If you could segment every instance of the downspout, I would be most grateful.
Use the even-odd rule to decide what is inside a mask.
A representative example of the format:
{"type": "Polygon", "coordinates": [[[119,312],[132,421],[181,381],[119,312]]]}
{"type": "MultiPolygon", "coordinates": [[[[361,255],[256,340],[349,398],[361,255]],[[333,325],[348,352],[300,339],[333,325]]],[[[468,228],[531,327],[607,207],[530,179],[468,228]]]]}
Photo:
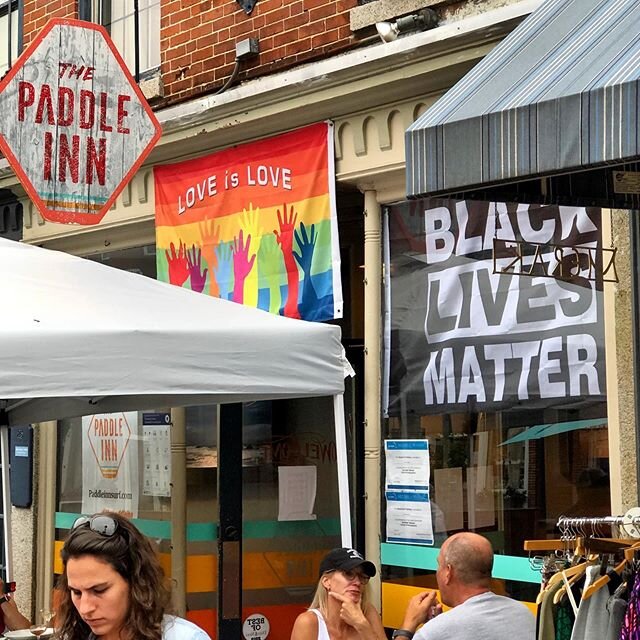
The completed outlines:
{"type": "Polygon", "coordinates": [[[173,602],[177,615],[184,616],[186,612],[186,564],[187,548],[186,531],[187,517],[186,466],[186,421],[184,408],[172,408],[171,413],[171,553],[171,574],[173,585],[173,602]]]}
{"type": "MultiPolygon", "coordinates": [[[[364,556],[380,568],[380,527],[381,523],[380,500],[381,398],[381,295],[382,273],[381,228],[381,208],[378,202],[376,190],[366,189],[364,193],[364,388],[364,459],[365,543],[364,556]]],[[[371,580],[373,604],[379,609],[381,601],[381,582],[379,573],[371,580]]]]}

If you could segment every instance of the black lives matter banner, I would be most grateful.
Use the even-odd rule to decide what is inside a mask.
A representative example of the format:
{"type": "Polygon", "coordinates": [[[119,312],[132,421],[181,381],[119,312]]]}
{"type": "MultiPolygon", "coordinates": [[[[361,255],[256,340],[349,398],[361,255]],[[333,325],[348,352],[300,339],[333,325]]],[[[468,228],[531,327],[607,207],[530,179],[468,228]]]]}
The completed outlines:
{"type": "Polygon", "coordinates": [[[519,405],[529,408],[552,406],[574,407],[605,399],[604,335],[602,286],[597,274],[602,273],[600,209],[463,201],[423,200],[401,203],[388,208],[388,271],[387,348],[388,415],[500,410],[519,405]],[[493,252],[496,239],[501,251],[493,252]]]}

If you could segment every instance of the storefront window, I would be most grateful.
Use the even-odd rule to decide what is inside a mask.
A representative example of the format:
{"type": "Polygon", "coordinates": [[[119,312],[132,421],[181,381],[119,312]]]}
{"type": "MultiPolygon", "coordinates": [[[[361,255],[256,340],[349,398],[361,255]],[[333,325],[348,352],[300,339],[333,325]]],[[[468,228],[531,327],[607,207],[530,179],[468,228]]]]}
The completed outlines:
{"type": "MultiPolygon", "coordinates": [[[[609,467],[604,351],[603,268],[600,210],[563,207],[536,207],[519,204],[439,201],[418,201],[390,207],[387,220],[387,344],[385,440],[425,439],[429,442],[431,516],[435,549],[446,536],[461,530],[473,530],[490,538],[496,552],[510,561],[498,564],[499,591],[533,602],[541,581],[523,550],[524,539],[557,538],[558,516],[610,516],[609,467]]],[[[434,587],[435,553],[428,545],[415,547],[413,562],[401,562],[397,544],[383,543],[383,574],[386,581],[434,587]]]]}
{"type": "MultiPolygon", "coordinates": [[[[269,622],[271,640],[288,640],[295,617],[312,602],[320,560],[329,549],[341,545],[334,418],[332,397],[245,403],[243,407],[243,424],[237,436],[242,438],[243,546],[243,618],[259,614],[269,622]]],[[[157,543],[166,574],[171,574],[171,525],[170,468],[165,465],[171,449],[168,407],[150,411],[137,411],[105,417],[75,418],[59,422],[58,446],[57,552],[69,528],[79,514],[109,508],[130,512],[136,525],[157,543]],[[107,446],[86,436],[91,419],[119,419],[124,415],[130,434],[107,446]],[[112,476],[117,466],[118,490],[98,490],[98,503],[89,500],[89,467],[99,468],[112,476]],[[125,445],[127,454],[134,453],[135,465],[122,463],[125,445]]],[[[187,561],[186,592],[187,616],[215,637],[217,597],[218,509],[218,456],[225,453],[217,450],[218,406],[188,406],[185,411],[187,482],[187,561]]],[[[97,254],[88,258],[155,278],[155,248],[149,246],[97,254]]],[[[58,552],[54,571],[61,572],[58,552]]],[[[347,396],[347,407],[354,400],[347,396]]]]}
{"type": "MultiPolygon", "coordinates": [[[[340,544],[336,456],[332,398],[249,403],[244,406],[242,434],[243,442],[243,617],[259,613],[268,619],[271,630],[269,638],[287,640],[295,617],[311,602],[316,583],[319,561],[326,551],[340,544]],[[302,511],[296,511],[300,505],[285,494],[296,489],[300,479],[310,478],[313,486],[308,489],[311,500],[302,511]],[[287,478],[286,469],[305,470],[309,472],[287,478]]],[[[199,406],[186,409],[187,479],[187,616],[212,633],[215,627],[217,546],[217,406],[199,406]]],[[[59,429],[57,539],[59,548],[68,529],[78,515],[86,511],[87,466],[97,466],[93,458],[83,459],[83,448],[89,417],[61,421],[59,429]]],[[[128,422],[139,426],[131,438],[138,443],[138,477],[132,484],[137,506],[133,519],[139,528],[157,542],[165,570],[170,571],[170,535],[171,497],[154,495],[162,492],[149,490],[149,473],[157,480],[158,474],[145,466],[145,449],[155,444],[143,425],[149,420],[145,416],[163,416],[164,412],[134,412],[128,422]]],[[[105,492],[100,508],[114,508],[105,492]]],[[[118,486],[127,485],[126,471],[121,471],[118,486]]],[[[58,559],[55,572],[62,571],[58,559]]]]}

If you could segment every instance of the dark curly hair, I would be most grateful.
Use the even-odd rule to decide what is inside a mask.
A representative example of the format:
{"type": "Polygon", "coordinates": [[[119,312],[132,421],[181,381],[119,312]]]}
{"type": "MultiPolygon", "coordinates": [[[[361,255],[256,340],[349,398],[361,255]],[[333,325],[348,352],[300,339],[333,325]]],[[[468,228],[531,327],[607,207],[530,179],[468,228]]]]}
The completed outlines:
{"type": "Polygon", "coordinates": [[[160,640],[162,633],[162,619],[170,604],[171,594],[157,555],[149,540],[126,518],[114,512],[104,512],[98,515],[110,516],[119,525],[113,535],[107,536],[94,532],[86,523],[71,529],[62,549],[61,554],[64,569],[58,584],[62,596],[57,612],[58,637],[64,640],[86,640],[92,631],[78,613],[72,601],[67,579],[67,563],[69,559],[89,555],[107,562],[129,585],[130,600],[125,626],[129,637],[142,640],[160,640]]]}

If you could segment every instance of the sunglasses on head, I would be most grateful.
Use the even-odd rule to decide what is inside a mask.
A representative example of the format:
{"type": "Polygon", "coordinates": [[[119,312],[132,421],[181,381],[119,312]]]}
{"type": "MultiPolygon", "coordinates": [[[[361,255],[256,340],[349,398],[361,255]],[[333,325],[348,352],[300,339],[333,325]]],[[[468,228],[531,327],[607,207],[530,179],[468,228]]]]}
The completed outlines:
{"type": "Polygon", "coordinates": [[[118,528],[118,522],[113,518],[111,516],[98,514],[93,516],[79,516],[74,522],[71,528],[74,529],[86,525],[88,525],[91,531],[107,537],[113,536],[116,532],[118,528]]]}

